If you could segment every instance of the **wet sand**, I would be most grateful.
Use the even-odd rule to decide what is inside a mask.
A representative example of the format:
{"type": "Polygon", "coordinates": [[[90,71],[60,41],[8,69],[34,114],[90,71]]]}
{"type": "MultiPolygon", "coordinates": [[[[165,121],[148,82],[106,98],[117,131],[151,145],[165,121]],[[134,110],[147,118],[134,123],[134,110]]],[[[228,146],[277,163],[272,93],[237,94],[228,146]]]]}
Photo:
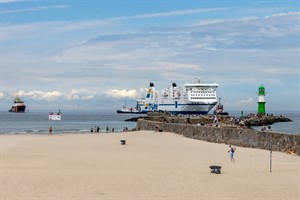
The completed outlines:
{"type": "Polygon", "coordinates": [[[140,199],[161,200],[192,199],[199,200],[203,199],[230,200],[234,199],[238,200],[242,199],[277,200],[287,199],[300,200],[300,156],[277,152],[273,152],[273,158],[272,173],[270,173],[269,151],[237,147],[235,156],[236,162],[231,162],[227,152],[228,146],[224,144],[216,144],[187,138],[171,133],[147,131],[138,131],[140,132],[89,134],[43,135],[0,135],[1,164],[0,181],[0,200],[65,200],[102,199],[131,200],[140,199]],[[210,173],[209,165],[222,165],[221,174],[210,173]],[[126,145],[119,144],[122,139],[126,139],[126,145]]]}

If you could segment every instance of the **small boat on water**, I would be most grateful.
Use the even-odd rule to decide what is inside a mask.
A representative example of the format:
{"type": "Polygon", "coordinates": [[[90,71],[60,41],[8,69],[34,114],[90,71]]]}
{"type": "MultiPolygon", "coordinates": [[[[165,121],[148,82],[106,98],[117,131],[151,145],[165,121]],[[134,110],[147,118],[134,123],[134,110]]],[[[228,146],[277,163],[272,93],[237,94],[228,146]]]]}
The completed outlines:
{"type": "Polygon", "coordinates": [[[117,113],[121,113],[134,114],[144,114],[147,112],[143,112],[140,107],[140,102],[143,102],[141,101],[137,101],[137,103],[136,107],[131,107],[127,106],[127,104],[125,103],[122,108],[122,109],[117,110],[117,113]]]}
{"type": "Polygon", "coordinates": [[[24,113],[26,108],[26,104],[25,106],[24,101],[21,101],[21,100],[17,95],[14,100],[14,104],[9,111],[9,112],[24,113]]]}
{"type": "Polygon", "coordinates": [[[224,112],[224,109],[222,104],[221,103],[221,99],[220,97],[216,108],[214,111],[214,114],[219,115],[228,115],[228,112],[224,112]]]}

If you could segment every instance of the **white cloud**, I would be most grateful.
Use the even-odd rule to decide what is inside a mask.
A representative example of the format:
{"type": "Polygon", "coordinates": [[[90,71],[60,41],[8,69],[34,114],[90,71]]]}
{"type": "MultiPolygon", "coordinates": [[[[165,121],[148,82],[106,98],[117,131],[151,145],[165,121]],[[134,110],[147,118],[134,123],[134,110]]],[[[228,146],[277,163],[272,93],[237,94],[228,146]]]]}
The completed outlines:
{"type": "Polygon", "coordinates": [[[71,100],[89,100],[94,99],[97,94],[95,91],[87,89],[72,89],[70,93],[69,94],[65,94],[66,99],[71,100]]]}
{"type": "Polygon", "coordinates": [[[119,89],[110,89],[105,92],[107,96],[113,97],[116,98],[137,98],[137,94],[138,94],[136,90],[132,89],[133,90],[119,89]]]}
{"type": "Polygon", "coordinates": [[[16,96],[7,92],[0,92],[0,99],[3,100],[8,100],[12,101],[12,99],[16,98],[14,97],[16,96]]]}
{"type": "Polygon", "coordinates": [[[300,12],[289,12],[287,13],[283,13],[273,14],[269,16],[265,16],[265,20],[266,19],[274,17],[279,17],[292,15],[297,16],[300,14],[300,12]]]}
{"type": "Polygon", "coordinates": [[[162,67],[167,70],[173,70],[192,69],[197,71],[198,70],[203,70],[201,66],[196,64],[187,63],[183,63],[167,62],[157,62],[159,63],[154,63],[154,65],[161,67],[162,67]]]}
{"type": "Polygon", "coordinates": [[[267,68],[262,68],[261,71],[262,72],[266,74],[273,75],[292,75],[299,74],[300,76],[300,72],[298,71],[296,71],[292,69],[286,69],[279,67],[269,67],[267,68]]]}
{"type": "MultiPolygon", "coordinates": [[[[163,30],[157,29],[150,32],[139,32],[128,34],[122,34],[100,35],[78,45],[63,49],[60,53],[53,57],[56,62],[78,62],[82,61],[103,62],[117,61],[134,62],[137,57],[141,60],[152,60],[151,64],[153,65],[155,60],[161,60],[162,64],[170,62],[164,60],[185,55],[189,56],[199,54],[200,57],[203,52],[220,51],[227,50],[231,51],[235,50],[240,51],[244,49],[249,50],[279,49],[284,52],[284,47],[293,48],[297,46],[297,32],[299,29],[295,23],[297,20],[297,13],[288,13],[285,15],[281,15],[282,19],[273,20],[261,18],[253,17],[231,20],[216,19],[219,24],[211,24],[205,27],[201,26],[191,26],[172,28],[166,28],[163,30]],[[276,43],[273,41],[277,38],[276,43]]],[[[186,67],[191,68],[188,64],[186,67]]],[[[255,54],[259,52],[254,51],[255,54]]],[[[196,65],[192,63],[190,65],[196,65]]]]}
{"type": "Polygon", "coordinates": [[[24,1],[22,0],[0,0],[0,4],[12,3],[17,2],[24,1]]]}
{"type": "Polygon", "coordinates": [[[132,16],[126,17],[127,16],[116,18],[114,19],[144,19],[158,17],[166,17],[175,16],[188,15],[198,13],[202,13],[213,12],[226,10],[223,8],[198,8],[198,9],[180,10],[173,11],[167,12],[156,13],[144,14],[132,16]]]}
{"type": "Polygon", "coordinates": [[[191,27],[198,26],[204,26],[216,24],[228,23],[232,23],[244,21],[246,22],[248,21],[260,19],[257,17],[252,16],[254,17],[247,17],[239,19],[212,19],[202,20],[198,22],[191,25],[191,27]]]}
{"type": "Polygon", "coordinates": [[[43,6],[27,8],[20,9],[8,10],[2,10],[1,13],[2,14],[20,13],[24,12],[41,11],[51,9],[63,9],[70,8],[70,5],[52,5],[50,6],[43,6]]]}
{"type": "Polygon", "coordinates": [[[64,93],[57,91],[51,91],[47,92],[41,91],[29,91],[27,92],[23,90],[19,91],[15,94],[21,97],[24,97],[29,98],[35,100],[42,100],[51,101],[56,100],[64,95],[62,94],[64,93]]]}
{"type": "Polygon", "coordinates": [[[250,105],[254,103],[254,101],[252,97],[249,97],[249,98],[245,100],[241,100],[233,104],[233,106],[241,107],[250,105]]]}
{"type": "Polygon", "coordinates": [[[134,99],[140,96],[141,92],[143,94],[148,90],[145,88],[141,88],[139,92],[137,90],[133,89],[109,89],[106,91],[102,93],[96,92],[98,91],[83,88],[81,89],[73,89],[69,92],[53,91],[43,91],[39,90],[33,91],[27,91],[21,90],[15,93],[11,94],[3,92],[0,92],[0,99],[5,99],[10,100],[16,96],[17,95],[21,98],[32,99],[30,100],[41,101],[48,101],[65,100],[69,101],[76,100],[90,100],[98,98],[103,95],[105,95],[111,98],[117,98],[115,99],[124,98],[130,98],[134,99]]]}
{"type": "MultiPolygon", "coordinates": [[[[199,8],[201,9],[181,10],[159,13],[155,13],[127,16],[116,17],[98,20],[76,21],[54,21],[38,23],[33,23],[10,25],[6,25],[5,22],[2,26],[4,31],[3,35],[3,39],[7,38],[11,38],[17,35],[24,37],[30,37],[37,36],[36,33],[50,35],[54,33],[58,33],[83,30],[84,32],[88,29],[93,30],[101,30],[102,33],[106,30],[109,30],[109,27],[120,23],[129,20],[140,20],[149,18],[160,17],[168,17],[173,16],[186,15],[198,13],[202,13],[220,11],[224,10],[224,8],[199,8]]],[[[24,12],[33,11],[37,11],[55,8],[58,9],[64,9],[69,8],[72,6],[63,4],[61,5],[43,6],[37,7],[27,8],[16,10],[2,10],[1,12],[2,14],[9,13],[24,12]]],[[[77,43],[82,43],[81,41],[77,43]]]]}
{"type": "Polygon", "coordinates": [[[0,99],[4,99],[6,95],[4,94],[6,93],[0,92],[0,99]]]}
{"type": "Polygon", "coordinates": [[[21,90],[17,92],[12,94],[1,92],[0,93],[0,99],[11,99],[11,98],[16,96],[17,95],[20,97],[25,97],[23,98],[39,101],[46,101],[67,100],[90,100],[100,95],[95,92],[95,91],[87,89],[73,89],[69,92],[53,91],[43,91],[39,90],[31,91],[27,91],[21,90]]]}

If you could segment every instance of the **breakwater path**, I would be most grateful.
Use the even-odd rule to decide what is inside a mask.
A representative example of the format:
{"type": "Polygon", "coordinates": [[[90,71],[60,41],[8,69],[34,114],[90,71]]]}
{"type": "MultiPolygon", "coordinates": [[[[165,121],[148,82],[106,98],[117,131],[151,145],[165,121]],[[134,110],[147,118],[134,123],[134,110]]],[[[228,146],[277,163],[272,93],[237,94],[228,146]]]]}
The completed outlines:
{"type": "Polygon", "coordinates": [[[155,121],[147,119],[138,119],[136,129],[139,130],[155,130],[159,129],[160,131],[171,132],[182,135],[186,137],[196,139],[217,143],[222,143],[234,145],[244,147],[256,148],[261,149],[270,149],[270,144],[272,144],[272,149],[275,151],[280,151],[290,153],[294,153],[300,156],[300,135],[291,135],[279,133],[271,132],[265,132],[252,130],[248,128],[236,127],[231,126],[223,127],[216,127],[200,126],[196,124],[182,123],[177,123],[173,121],[170,123],[159,118],[160,120],[155,121]]]}

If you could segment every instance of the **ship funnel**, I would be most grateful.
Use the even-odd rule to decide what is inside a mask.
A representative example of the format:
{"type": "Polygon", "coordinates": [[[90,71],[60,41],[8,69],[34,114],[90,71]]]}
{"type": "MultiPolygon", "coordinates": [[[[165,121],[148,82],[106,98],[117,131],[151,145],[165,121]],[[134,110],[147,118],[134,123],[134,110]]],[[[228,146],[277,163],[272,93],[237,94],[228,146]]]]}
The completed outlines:
{"type": "Polygon", "coordinates": [[[177,87],[176,83],[172,83],[172,87],[177,87]]]}
{"type": "Polygon", "coordinates": [[[150,82],[150,87],[154,87],[154,83],[150,82]]]}

